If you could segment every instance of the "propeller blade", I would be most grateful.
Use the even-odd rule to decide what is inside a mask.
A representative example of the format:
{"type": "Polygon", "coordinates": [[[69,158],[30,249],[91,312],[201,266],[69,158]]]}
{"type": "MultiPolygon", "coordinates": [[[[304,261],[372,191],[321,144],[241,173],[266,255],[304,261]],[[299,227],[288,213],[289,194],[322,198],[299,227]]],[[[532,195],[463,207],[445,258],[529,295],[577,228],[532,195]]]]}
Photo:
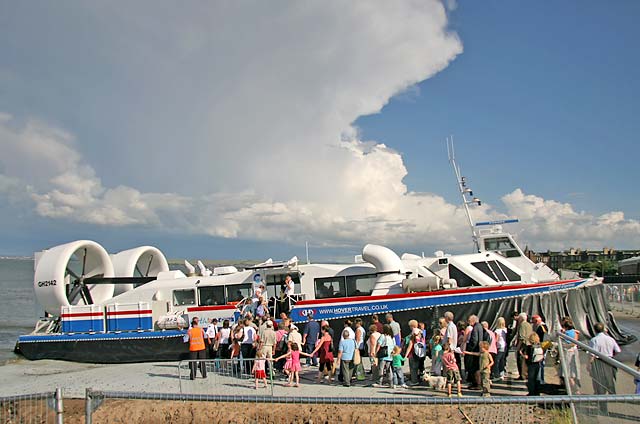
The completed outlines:
{"type": "Polygon", "coordinates": [[[82,288],[81,284],[77,283],[73,287],[70,291],[67,297],[69,301],[70,304],[74,304],[75,301],[78,295],[81,294],[82,288]]]}
{"type": "Polygon", "coordinates": [[[148,277],[149,275],[150,270],[153,259],[153,255],[151,255],[149,261],[146,273],[145,273],[144,277],[148,277]]]}
{"type": "Polygon", "coordinates": [[[68,267],[67,266],[66,271],[67,273],[72,276],[77,280],[79,279],[79,278],[75,272],[68,267]]]}
{"type": "Polygon", "coordinates": [[[84,248],[84,252],[82,268],[82,277],[84,277],[86,268],[87,249],[88,248],[84,248]]]}
{"type": "Polygon", "coordinates": [[[136,271],[140,277],[144,276],[141,270],[139,269],[138,264],[135,265],[134,276],[136,271]]]}
{"type": "Polygon", "coordinates": [[[83,284],[82,287],[83,300],[85,300],[85,304],[89,305],[94,303],[89,289],[86,285],[83,284]]]}

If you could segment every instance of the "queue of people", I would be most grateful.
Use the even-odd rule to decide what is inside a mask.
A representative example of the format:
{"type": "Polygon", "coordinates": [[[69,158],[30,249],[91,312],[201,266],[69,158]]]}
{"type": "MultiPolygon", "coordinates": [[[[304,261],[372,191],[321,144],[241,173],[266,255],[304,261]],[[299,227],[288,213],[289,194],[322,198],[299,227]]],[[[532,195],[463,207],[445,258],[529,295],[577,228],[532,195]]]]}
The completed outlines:
{"type": "MultiPolygon", "coordinates": [[[[492,382],[507,379],[506,361],[511,347],[515,352],[518,375],[514,379],[526,381],[529,396],[539,395],[544,384],[545,350],[551,344],[548,340],[548,328],[540,316],[535,315],[529,320],[526,313],[513,314],[511,326],[507,326],[505,318],[499,317],[494,328],[474,315],[468,316],[466,321],[455,322],[453,313],[448,311],[438,321],[438,326],[428,335],[425,323],[412,320],[408,321],[409,333],[403,339],[401,326],[391,314],[384,315],[384,325],[377,314],[372,316],[370,325],[364,327],[362,319],[345,320],[343,330],[337,336],[326,321],[316,321],[310,313],[303,332],[285,315],[277,322],[267,314],[255,317],[250,312],[232,327],[226,319],[220,328],[214,319],[206,329],[200,328],[198,318],[194,318],[186,337],[189,342],[190,358],[196,360],[207,358],[240,359],[234,369],[239,373],[254,375],[256,390],[261,382],[266,386],[267,372],[281,375],[287,386],[299,387],[302,367],[318,367],[316,383],[340,383],[347,387],[358,382],[375,387],[385,387],[406,389],[427,382],[435,386],[440,381],[450,397],[454,388],[458,396],[462,396],[462,383],[466,382],[469,390],[480,390],[483,396],[490,396],[492,382]],[[406,381],[403,367],[408,362],[409,375],[406,381]],[[368,367],[368,378],[365,372],[365,362],[368,367]]],[[[575,344],[565,343],[568,376],[559,377],[569,379],[573,394],[579,394],[581,385],[579,358],[575,344]]],[[[615,370],[599,361],[593,360],[589,371],[605,382],[597,387],[599,391],[615,393],[615,370]]],[[[611,357],[620,350],[615,341],[604,332],[604,326],[598,322],[595,327],[598,335],[592,339],[592,346],[611,357]]],[[[577,340],[579,336],[570,318],[563,318],[562,331],[568,336],[577,340]]],[[[191,362],[191,378],[195,379],[198,367],[204,379],[207,374],[203,363],[191,362]]]]}

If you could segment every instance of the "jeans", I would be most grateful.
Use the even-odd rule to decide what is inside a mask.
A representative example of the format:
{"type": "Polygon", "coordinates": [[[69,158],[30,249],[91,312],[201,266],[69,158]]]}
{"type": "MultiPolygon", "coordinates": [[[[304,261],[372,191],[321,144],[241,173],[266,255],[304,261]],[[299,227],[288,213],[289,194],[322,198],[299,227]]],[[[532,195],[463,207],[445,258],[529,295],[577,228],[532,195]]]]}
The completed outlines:
{"type": "MultiPolygon", "coordinates": [[[[306,360],[306,364],[308,365],[312,364],[314,367],[319,365],[318,364],[318,358],[315,356],[311,357],[307,357],[306,360]]],[[[309,354],[314,351],[315,347],[315,343],[306,343],[304,347],[305,347],[305,353],[309,353],[309,354]]]]}
{"type": "Polygon", "coordinates": [[[500,377],[505,371],[506,363],[506,357],[507,351],[498,351],[498,352],[495,359],[495,365],[492,369],[493,377],[494,378],[500,377]]]}
{"type": "Polygon", "coordinates": [[[393,369],[393,385],[404,385],[405,383],[404,378],[404,374],[402,368],[403,367],[392,367],[393,369]]]}

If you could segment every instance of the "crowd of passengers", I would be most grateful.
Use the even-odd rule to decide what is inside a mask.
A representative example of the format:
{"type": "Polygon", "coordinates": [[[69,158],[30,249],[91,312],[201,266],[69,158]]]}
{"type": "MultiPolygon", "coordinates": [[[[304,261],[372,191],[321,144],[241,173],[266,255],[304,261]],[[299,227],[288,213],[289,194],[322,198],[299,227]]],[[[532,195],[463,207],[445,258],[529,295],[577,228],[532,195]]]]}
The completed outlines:
{"type": "MultiPolygon", "coordinates": [[[[549,330],[540,316],[534,315],[529,321],[526,313],[514,313],[508,324],[504,317],[499,317],[494,328],[473,314],[456,323],[452,312],[446,312],[438,321],[438,326],[427,333],[425,322],[408,321],[409,333],[403,335],[400,325],[391,314],[385,314],[383,323],[376,314],[366,326],[360,318],[344,321],[343,329],[336,334],[326,321],[317,321],[310,314],[302,332],[284,312],[276,321],[267,314],[255,316],[250,312],[232,327],[227,319],[221,325],[214,319],[201,332],[204,343],[191,350],[192,359],[216,358],[241,360],[232,363],[230,371],[240,375],[252,374],[255,378],[255,387],[266,386],[268,373],[285,380],[287,386],[299,387],[302,368],[317,367],[318,371],[315,381],[320,384],[341,384],[347,387],[356,384],[378,387],[388,386],[394,389],[404,389],[422,384],[445,389],[450,397],[454,389],[461,397],[463,382],[471,390],[480,390],[483,396],[490,396],[491,382],[512,378],[527,381],[528,395],[539,395],[544,381],[545,352],[552,345],[547,336],[549,330]],[[508,376],[505,367],[510,349],[515,352],[518,374],[508,376]],[[402,367],[408,363],[409,373],[406,379],[402,367]]],[[[569,362],[569,377],[575,393],[580,389],[579,365],[569,362]]],[[[567,317],[562,320],[563,332],[577,340],[580,334],[574,329],[571,319],[567,317]]],[[[191,379],[196,377],[196,363],[192,362],[191,379]]],[[[566,345],[566,351],[575,352],[575,345],[566,345]]],[[[198,326],[198,319],[194,318],[190,332],[198,326]]],[[[200,363],[201,374],[206,378],[206,368],[200,363]]]]}

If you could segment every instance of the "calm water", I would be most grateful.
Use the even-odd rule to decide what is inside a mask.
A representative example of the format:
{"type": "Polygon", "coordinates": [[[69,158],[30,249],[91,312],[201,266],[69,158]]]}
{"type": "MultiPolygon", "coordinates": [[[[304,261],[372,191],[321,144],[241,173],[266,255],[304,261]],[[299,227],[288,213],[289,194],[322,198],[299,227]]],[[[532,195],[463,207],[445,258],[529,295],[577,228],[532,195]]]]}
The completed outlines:
{"type": "Polygon", "coordinates": [[[12,352],[19,335],[31,332],[34,328],[37,317],[43,312],[37,310],[33,289],[33,261],[18,259],[0,259],[0,365],[9,359],[18,358],[12,352]]]}

